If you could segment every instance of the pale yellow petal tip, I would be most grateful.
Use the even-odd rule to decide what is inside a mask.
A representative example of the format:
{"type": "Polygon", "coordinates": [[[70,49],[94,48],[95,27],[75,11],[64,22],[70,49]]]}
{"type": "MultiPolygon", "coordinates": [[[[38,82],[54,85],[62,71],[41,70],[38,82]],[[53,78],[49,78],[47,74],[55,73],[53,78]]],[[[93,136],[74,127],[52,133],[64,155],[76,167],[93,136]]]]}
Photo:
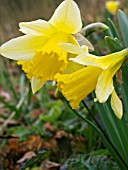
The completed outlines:
{"type": "Polygon", "coordinates": [[[105,103],[106,102],[108,98],[107,98],[98,97],[94,99],[94,102],[98,102],[97,101],[100,103],[105,103]]]}
{"type": "Polygon", "coordinates": [[[118,118],[119,119],[121,119],[123,115],[121,112],[120,114],[116,115],[118,118]]]}
{"type": "Polygon", "coordinates": [[[98,103],[105,103],[106,101],[106,99],[100,98],[96,100],[100,102],[98,103]]]}
{"type": "Polygon", "coordinates": [[[34,87],[31,83],[31,85],[32,93],[35,94],[38,90],[35,88],[34,87]]]}
{"type": "Polygon", "coordinates": [[[44,81],[43,83],[40,79],[37,79],[33,77],[32,79],[31,86],[33,95],[34,94],[44,85],[44,81]]]}
{"type": "Polygon", "coordinates": [[[95,97],[94,102],[97,102],[99,100],[96,98],[95,97]]]}
{"type": "Polygon", "coordinates": [[[120,118],[121,120],[123,113],[123,108],[121,100],[120,100],[115,91],[114,89],[111,96],[111,106],[113,111],[119,120],[120,118]]]}

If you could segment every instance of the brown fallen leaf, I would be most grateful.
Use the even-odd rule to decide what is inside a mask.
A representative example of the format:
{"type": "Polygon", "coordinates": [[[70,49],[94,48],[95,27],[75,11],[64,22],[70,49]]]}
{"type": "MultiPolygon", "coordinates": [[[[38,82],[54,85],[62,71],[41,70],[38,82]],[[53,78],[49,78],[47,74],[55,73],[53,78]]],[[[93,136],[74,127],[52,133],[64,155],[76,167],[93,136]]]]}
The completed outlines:
{"type": "Polygon", "coordinates": [[[8,140],[8,145],[10,149],[10,150],[14,150],[15,151],[19,149],[20,145],[19,141],[17,140],[19,139],[12,139],[8,140]]]}
{"type": "Polygon", "coordinates": [[[123,83],[122,76],[122,70],[121,69],[116,73],[116,77],[119,84],[122,84],[123,83]]]}
{"type": "Polygon", "coordinates": [[[68,133],[67,132],[63,130],[59,130],[55,135],[55,139],[56,138],[68,137],[68,133]]]}
{"type": "Polygon", "coordinates": [[[27,144],[28,144],[29,149],[35,149],[39,150],[40,149],[42,144],[42,140],[40,136],[38,135],[34,134],[32,135],[28,138],[29,139],[24,142],[27,144]]]}
{"type": "Polygon", "coordinates": [[[56,131],[55,130],[55,127],[48,122],[47,122],[44,124],[45,130],[52,132],[56,131]]]}
{"type": "Polygon", "coordinates": [[[25,153],[23,157],[16,162],[18,163],[22,163],[27,160],[32,158],[33,157],[37,155],[32,151],[28,151],[30,152],[25,153]]]}
{"type": "Polygon", "coordinates": [[[37,119],[42,112],[42,110],[40,109],[33,109],[30,113],[30,114],[32,118],[37,119]]]}
{"type": "Polygon", "coordinates": [[[0,89],[0,96],[4,98],[6,101],[10,101],[11,100],[11,96],[8,92],[3,89],[0,89]]]}
{"type": "Polygon", "coordinates": [[[55,139],[53,138],[48,141],[43,141],[42,147],[45,149],[53,149],[57,148],[57,143],[55,139]]]}
{"type": "Polygon", "coordinates": [[[58,163],[52,162],[47,159],[44,161],[43,161],[42,165],[41,165],[43,170],[57,170],[60,166],[60,164],[58,163]]]}

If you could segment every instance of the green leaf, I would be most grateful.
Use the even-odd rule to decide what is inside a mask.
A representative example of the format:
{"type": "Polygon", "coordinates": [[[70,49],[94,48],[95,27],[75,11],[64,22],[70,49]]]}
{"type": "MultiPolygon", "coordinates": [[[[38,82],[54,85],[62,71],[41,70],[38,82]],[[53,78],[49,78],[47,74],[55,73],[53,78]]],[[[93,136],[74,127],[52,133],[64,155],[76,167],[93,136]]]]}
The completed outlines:
{"type": "Polygon", "coordinates": [[[46,121],[52,122],[56,121],[59,117],[61,114],[61,109],[57,106],[53,106],[55,107],[52,107],[48,113],[49,114],[41,114],[40,119],[41,117],[41,120],[45,121],[48,122],[46,121]]]}
{"type": "Polygon", "coordinates": [[[100,155],[104,155],[109,154],[108,150],[104,149],[101,149],[94,151],[90,154],[94,156],[100,155]]]}
{"type": "MultiPolygon", "coordinates": [[[[125,119],[125,117],[123,114],[123,118],[120,120],[117,119],[114,114],[111,108],[109,103],[107,101],[106,105],[106,109],[104,109],[109,119],[110,120],[103,120],[105,119],[105,115],[99,115],[101,116],[103,121],[104,121],[104,125],[106,126],[106,129],[110,138],[113,142],[113,143],[119,152],[125,162],[127,162],[126,163],[128,167],[127,161],[128,163],[128,155],[127,157],[128,149],[128,145],[127,140],[128,142],[128,136],[126,132],[127,131],[127,127],[125,119]],[[112,129],[111,124],[112,125],[116,126],[112,129]],[[112,135],[113,131],[116,134],[114,135],[112,135]],[[117,140],[118,140],[118,142],[114,141],[117,140]],[[114,131],[114,130],[115,128],[115,132],[114,131]],[[123,154],[124,156],[121,155],[123,154]],[[107,124],[108,122],[108,126],[107,124]]],[[[128,69],[126,64],[123,68],[123,81],[124,81],[122,85],[121,84],[122,91],[122,95],[125,102],[123,103],[126,105],[125,108],[128,109],[128,96],[127,98],[128,90],[126,84],[127,83],[128,83],[127,77],[127,73],[128,69]]],[[[113,52],[119,51],[123,49],[121,45],[120,46],[120,41],[117,39],[113,39],[110,37],[108,37],[107,40],[107,44],[112,53],[113,52]]],[[[100,110],[99,111],[100,113],[100,110]]]]}
{"type": "Polygon", "coordinates": [[[115,38],[115,37],[119,38],[119,34],[116,28],[116,27],[113,22],[109,17],[108,19],[108,23],[110,30],[112,34],[112,37],[115,38]]]}
{"type": "Polygon", "coordinates": [[[117,42],[117,39],[114,39],[109,36],[106,36],[105,39],[106,44],[109,48],[111,52],[117,52],[117,48],[119,52],[121,50],[124,48],[120,45],[121,44],[117,42]]]}
{"type": "Polygon", "coordinates": [[[118,12],[118,18],[119,24],[121,31],[121,32],[123,39],[124,42],[126,47],[128,47],[128,18],[124,12],[120,10],[118,12]]]}
{"type": "MultiPolygon", "coordinates": [[[[107,106],[107,103],[105,108],[103,105],[104,104],[101,104],[97,102],[96,101],[96,105],[100,116],[103,123],[108,134],[110,139],[114,146],[117,150],[122,158],[123,159],[127,158],[126,157],[126,153],[123,145],[122,144],[121,138],[119,133],[118,130],[118,129],[113,118],[113,116],[115,116],[111,109],[107,106]]],[[[125,170],[127,169],[126,167],[112,146],[106,145],[105,140],[103,140],[103,142],[106,146],[117,162],[120,167],[120,168],[125,170]]],[[[115,119],[117,119],[116,116],[115,119]]]]}
{"type": "Polygon", "coordinates": [[[124,104],[126,114],[127,120],[128,118],[128,73],[127,75],[128,71],[128,64],[124,64],[126,65],[122,68],[123,77],[122,75],[123,83],[121,85],[122,96],[124,104]]]}

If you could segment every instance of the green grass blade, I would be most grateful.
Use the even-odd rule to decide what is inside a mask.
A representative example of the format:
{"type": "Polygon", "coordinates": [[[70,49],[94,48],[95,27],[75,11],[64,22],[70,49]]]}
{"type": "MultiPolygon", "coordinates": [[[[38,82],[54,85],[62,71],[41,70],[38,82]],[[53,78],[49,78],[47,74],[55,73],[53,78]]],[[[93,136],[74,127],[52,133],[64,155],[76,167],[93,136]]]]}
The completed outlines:
{"type": "Polygon", "coordinates": [[[7,70],[3,72],[3,74],[5,81],[8,92],[9,91],[12,93],[15,100],[16,101],[20,100],[19,99],[14,86],[11,79],[10,80],[10,76],[7,70]]]}

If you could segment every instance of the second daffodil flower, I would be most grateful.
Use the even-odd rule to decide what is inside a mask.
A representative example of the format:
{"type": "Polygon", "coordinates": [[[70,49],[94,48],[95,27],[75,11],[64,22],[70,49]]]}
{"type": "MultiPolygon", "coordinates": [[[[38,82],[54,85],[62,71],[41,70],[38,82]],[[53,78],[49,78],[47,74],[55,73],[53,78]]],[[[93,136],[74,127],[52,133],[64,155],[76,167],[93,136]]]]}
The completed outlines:
{"type": "Polygon", "coordinates": [[[40,89],[47,80],[54,80],[54,76],[58,73],[63,73],[68,63],[67,56],[67,52],[63,50],[57,45],[62,42],[72,43],[76,45],[78,44],[73,35],[77,33],[81,30],[82,25],[80,13],[79,9],[76,3],[72,0],[64,0],[55,11],[51,19],[47,22],[40,19],[35,21],[29,22],[23,22],[19,24],[20,31],[26,35],[13,39],[7,42],[0,47],[0,53],[7,58],[15,60],[18,60],[18,64],[22,65],[22,69],[26,72],[27,76],[30,80],[32,85],[32,89],[33,93],[40,89]]]}
{"type": "Polygon", "coordinates": [[[69,59],[79,64],[81,64],[87,66],[87,67],[80,69],[70,74],[56,75],[56,79],[58,83],[58,87],[59,89],[62,93],[70,102],[70,104],[73,109],[77,109],[79,106],[80,101],[85,98],[88,94],[95,90],[96,95],[96,99],[95,100],[100,102],[101,103],[105,103],[111,94],[111,105],[114,112],[116,116],[120,119],[121,119],[123,113],[122,104],[114,89],[113,81],[113,77],[118,71],[121,67],[125,60],[126,54],[127,56],[128,51],[127,49],[114,53],[104,56],[99,57],[88,53],[88,48],[85,46],[80,47],[67,43],[63,43],[59,45],[61,46],[61,48],[71,53],[76,53],[78,56],[74,58],[69,59]]]}
{"type": "Polygon", "coordinates": [[[111,0],[113,1],[109,0],[111,1],[106,1],[105,6],[108,12],[114,15],[115,15],[118,10],[120,3],[121,2],[117,1],[111,0]]]}

